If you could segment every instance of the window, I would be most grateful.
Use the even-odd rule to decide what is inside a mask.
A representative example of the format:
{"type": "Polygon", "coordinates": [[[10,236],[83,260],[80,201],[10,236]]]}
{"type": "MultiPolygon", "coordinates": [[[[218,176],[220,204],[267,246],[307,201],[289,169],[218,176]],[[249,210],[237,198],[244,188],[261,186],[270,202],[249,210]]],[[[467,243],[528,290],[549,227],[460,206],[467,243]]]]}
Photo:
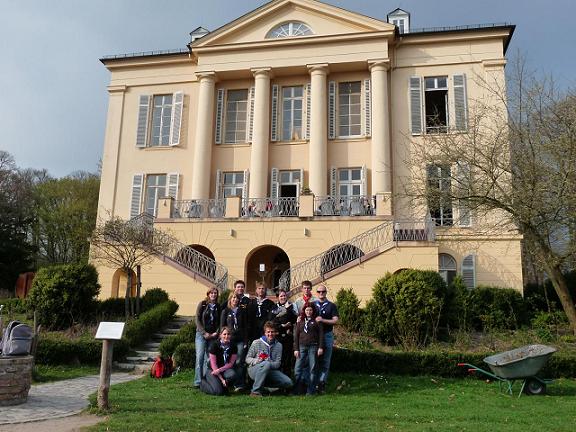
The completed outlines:
{"type": "Polygon", "coordinates": [[[172,95],[157,95],[153,97],[152,125],[150,146],[165,146],[169,145],[172,113],[172,95]]]}
{"type": "Polygon", "coordinates": [[[282,87],[282,140],[287,141],[303,139],[302,129],[303,121],[303,86],[293,86],[291,87],[282,87]]]}
{"type": "Polygon", "coordinates": [[[228,90],[227,93],[225,123],[225,143],[238,143],[246,141],[247,115],[248,103],[248,90],[244,89],[240,90],[228,90]]]}
{"type": "Polygon", "coordinates": [[[183,101],[183,92],[172,93],[174,94],[152,95],[140,95],[136,139],[136,147],[142,148],[149,147],[158,147],[175,146],[180,144],[180,132],[182,119],[183,101]]]}
{"type": "Polygon", "coordinates": [[[358,196],[362,195],[362,168],[353,168],[349,169],[347,168],[345,169],[340,169],[338,172],[338,189],[340,197],[353,196],[358,196]]]}
{"type": "Polygon", "coordinates": [[[338,84],[338,135],[342,137],[355,136],[361,135],[362,126],[361,121],[361,84],[360,80],[355,82],[343,82],[338,84]]]}
{"type": "Polygon", "coordinates": [[[428,200],[428,207],[431,216],[437,226],[451,226],[453,223],[453,213],[451,197],[451,171],[449,166],[443,165],[429,165],[427,168],[428,192],[427,190],[428,200]]]}
{"type": "Polygon", "coordinates": [[[447,132],[448,120],[448,95],[447,76],[441,77],[429,77],[425,78],[425,111],[426,133],[443,133],[447,132]]]}
{"type": "Polygon", "coordinates": [[[244,180],[244,172],[225,172],[223,175],[224,180],[222,185],[224,198],[235,196],[243,196],[244,180]]]}
{"type": "Polygon", "coordinates": [[[404,18],[398,18],[392,20],[392,24],[393,24],[398,27],[398,30],[400,34],[401,34],[405,33],[406,29],[406,21],[408,21],[404,18]]]}
{"type": "Polygon", "coordinates": [[[451,255],[447,254],[439,254],[439,273],[447,285],[451,284],[456,275],[457,271],[456,261],[451,255]]]}
{"type": "Polygon", "coordinates": [[[166,196],[167,176],[164,174],[160,175],[146,175],[145,196],[145,206],[144,211],[149,214],[156,216],[157,214],[157,205],[158,199],[166,196]]]}
{"type": "Polygon", "coordinates": [[[278,38],[293,37],[311,35],[313,34],[312,30],[305,24],[300,22],[288,22],[290,23],[285,23],[273,29],[267,34],[266,38],[278,38]]]}

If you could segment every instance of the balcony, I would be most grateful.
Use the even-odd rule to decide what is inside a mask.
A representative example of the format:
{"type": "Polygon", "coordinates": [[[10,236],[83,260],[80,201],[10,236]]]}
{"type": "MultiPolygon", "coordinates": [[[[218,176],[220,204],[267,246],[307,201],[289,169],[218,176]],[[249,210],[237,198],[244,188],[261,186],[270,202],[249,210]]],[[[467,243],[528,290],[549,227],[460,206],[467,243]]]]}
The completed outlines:
{"type": "Polygon", "coordinates": [[[230,197],[218,199],[176,200],[169,198],[159,199],[157,217],[161,219],[186,219],[190,220],[209,219],[242,219],[251,220],[264,218],[268,219],[281,218],[312,218],[339,217],[346,218],[384,216],[390,216],[391,209],[390,204],[383,201],[381,213],[377,212],[377,196],[325,196],[303,195],[299,197],[253,198],[230,197]],[[387,204],[389,210],[385,209],[387,204]]]}

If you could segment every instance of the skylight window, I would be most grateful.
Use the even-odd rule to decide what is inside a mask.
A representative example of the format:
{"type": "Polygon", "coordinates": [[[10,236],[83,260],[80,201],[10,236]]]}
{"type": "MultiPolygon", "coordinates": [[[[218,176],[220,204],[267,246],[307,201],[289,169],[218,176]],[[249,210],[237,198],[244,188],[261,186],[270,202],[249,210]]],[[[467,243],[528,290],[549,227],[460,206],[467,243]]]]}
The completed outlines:
{"type": "Polygon", "coordinates": [[[300,22],[289,22],[281,25],[271,30],[266,37],[269,38],[276,38],[293,37],[304,36],[313,34],[312,30],[305,24],[300,22]]]}

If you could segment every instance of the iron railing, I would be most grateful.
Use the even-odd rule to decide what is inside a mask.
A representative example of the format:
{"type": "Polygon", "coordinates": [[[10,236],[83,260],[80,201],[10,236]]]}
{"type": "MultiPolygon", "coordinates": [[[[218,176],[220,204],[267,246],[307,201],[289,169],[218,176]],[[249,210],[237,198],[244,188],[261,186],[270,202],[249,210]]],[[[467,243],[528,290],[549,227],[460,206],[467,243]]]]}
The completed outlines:
{"type": "Polygon", "coordinates": [[[223,218],[225,215],[226,207],[226,203],[225,199],[198,199],[194,200],[185,200],[175,201],[171,217],[174,218],[223,218]]]}
{"type": "Polygon", "coordinates": [[[375,215],[375,197],[367,196],[319,196],[314,199],[315,216],[368,216],[375,215]]]}
{"type": "Polygon", "coordinates": [[[227,268],[213,259],[199,252],[190,246],[180,242],[168,233],[154,228],[154,216],[144,213],[128,221],[132,225],[138,226],[152,236],[162,236],[166,238],[166,243],[170,245],[167,250],[162,251],[160,254],[164,257],[181,265],[191,271],[201,276],[214,284],[221,291],[226,290],[228,283],[228,272],[227,268]]]}
{"type": "Polygon", "coordinates": [[[299,214],[299,201],[297,197],[280,197],[278,198],[248,198],[243,201],[242,212],[242,217],[247,218],[272,217],[297,217],[299,214]]]}
{"type": "Polygon", "coordinates": [[[434,223],[428,218],[423,221],[387,221],[327,250],[300,263],[285,271],[282,275],[279,282],[279,288],[288,291],[298,286],[302,281],[307,280],[323,279],[324,275],[355,260],[360,259],[365,255],[385,247],[390,246],[401,241],[434,241],[435,237],[434,230],[434,223]]]}

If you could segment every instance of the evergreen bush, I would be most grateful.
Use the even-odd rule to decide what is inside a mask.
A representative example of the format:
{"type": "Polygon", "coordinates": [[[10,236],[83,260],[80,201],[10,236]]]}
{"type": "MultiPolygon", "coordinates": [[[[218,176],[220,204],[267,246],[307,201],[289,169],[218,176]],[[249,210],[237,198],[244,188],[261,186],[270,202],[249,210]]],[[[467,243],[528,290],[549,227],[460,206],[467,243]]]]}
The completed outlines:
{"type": "Polygon", "coordinates": [[[470,291],[470,301],[473,306],[472,326],[478,330],[490,330],[519,329],[524,325],[528,324],[528,317],[526,307],[524,300],[519,292],[513,289],[490,286],[480,286],[470,291]]]}
{"type": "Polygon", "coordinates": [[[34,279],[31,291],[27,299],[28,308],[37,312],[38,323],[49,329],[55,330],[69,328],[73,323],[87,322],[94,318],[97,308],[96,297],[101,289],[98,283],[98,275],[95,267],[89,264],[69,264],[65,265],[57,265],[41,268],[34,279]]]}
{"type": "Polygon", "coordinates": [[[159,304],[169,300],[169,296],[167,292],[161,288],[155,287],[157,288],[152,288],[146,291],[142,297],[141,302],[142,311],[144,312],[151,309],[159,304]]]}
{"type": "Polygon", "coordinates": [[[341,289],[337,294],[336,299],[339,315],[339,323],[349,331],[356,332],[360,331],[363,327],[364,314],[362,309],[360,307],[360,302],[352,288],[347,289],[341,289]]]}

